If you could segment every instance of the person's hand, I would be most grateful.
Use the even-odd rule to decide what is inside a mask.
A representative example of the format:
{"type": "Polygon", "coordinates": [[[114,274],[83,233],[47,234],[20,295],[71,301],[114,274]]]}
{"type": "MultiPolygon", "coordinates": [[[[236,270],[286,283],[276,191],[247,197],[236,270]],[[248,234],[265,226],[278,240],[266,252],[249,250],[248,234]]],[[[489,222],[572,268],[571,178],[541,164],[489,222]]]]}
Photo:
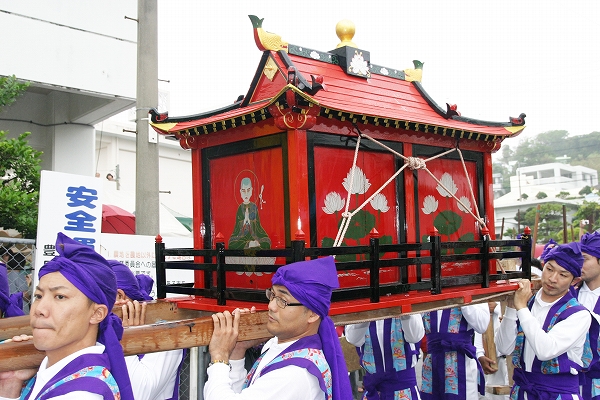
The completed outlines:
{"type": "Polygon", "coordinates": [[[531,286],[531,282],[526,279],[521,279],[518,283],[519,287],[516,291],[514,295],[514,307],[517,311],[523,308],[527,307],[527,303],[532,295],[531,286]]]}
{"type": "Polygon", "coordinates": [[[490,314],[493,314],[495,309],[497,305],[498,304],[494,301],[489,301],[488,304],[488,306],[490,314]]]}
{"type": "Polygon", "coordinates": [[[137,326],[145,324],[145,318],[147,303],[134,300],[133,302],[129,301],[121,306],[122,310],[122,315],[123,327],[137,326]]]}
{"type": "Polygon", "coordinates": [[[17,342],[21,342],[30,340],[34,339],[32,335],[21,334],[21,335],[14,336],[11,338],[1,342],[2,343],[17,342]]]}
{"type": "Polygon", "coordinates": [[[490,374],[494,373],[499,370],[498,369],[496,362],[489,358],[485,356],[482,356],[478,358],[478,359],[480,363],[485,374],[490,374]]]}
{"type": "MultiPolygon", "coordinates": [[[[0,372],[0,396],[8,398],[19,398],[24,382],[30,379],[37,373],[37,369],[23,369],[21,370],[0,372]]],[[[27,336],[26,334],[21,336],[27,336]]]]}
{"type": "MultiPolygon", "coordinates": [[[[247,350],[259,344],[266,342],[270,338],[261,338],[259,339],[248,340],[242,341],[238,341],[235,346],[229,357],[230,359],[235,360],[239,360],[245,358],[245,354],[247,350]]],[[[237,309],[241,314],[256,313],[256,309],[254,306],[249,309],[247,308],[241,309],[237,309]]]]}
{"type": "Polygon", "coordinates": [[[218,360],[229,361],[229,357],[236,345],[237,339],[239,332],[240,311],[236,309],[233,314],[228,311],[224,311],[223,313],[217,313],[212,315],[214,326],[213,334],[209,343],[209,352],[211,356],[211,360],[218,360]]]}

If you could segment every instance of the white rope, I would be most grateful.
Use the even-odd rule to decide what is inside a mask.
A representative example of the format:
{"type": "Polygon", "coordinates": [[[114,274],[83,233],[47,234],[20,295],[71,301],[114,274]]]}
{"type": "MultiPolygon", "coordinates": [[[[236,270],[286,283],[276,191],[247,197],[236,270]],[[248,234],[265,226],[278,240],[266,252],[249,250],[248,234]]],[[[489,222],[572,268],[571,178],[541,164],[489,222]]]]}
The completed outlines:
{"type": "MultiPolygon", "coordinates": [[[[339,247],[344,237],[350,222],[350,218],[347,218],[351,195],[351,190],[348,190],[348,195],[346,201],[345,210],[342,214],[343,219],[334,242],[333,247],[339,247]]],[[[360,144],[361,139],[361,135],[358,135],[353,161],[353,165],[351,170],[349,188],[353,188],[354,175],[356,167],[356,163],[360,144]]]]}
{"type": "Polygon", "coordinates": [[[351,218],[361,210],[408,166],[412,170],[417,170],[421,169],[427,172],[436,182],[436,183],[461,205],[464,210],[474,217],[481,227],[485,227],[485,221],[479,216],[479,212],[470,179],[462,153],[458,147],[446,151],[426,159],[415,157],[407,157],[366,134],[358,133],[357,139],[350,176],[349,189],[353,187],[356,165],[361,138],[363,136],[388,151],[404,160],[404,165],[398,170],[374,193],[350,214],[349,210],[351,195],[351,190],[348,190],[348,195],[346,200],[345,209],[342,214],[342,220],[338,232],[334,241],[333,247],[339,247],[342,243],[348,228],[350,225],[351,218]],[[442,183],[427,167],[427,162],[439,158],[452,152],[457,151],[459,155],[467,180],[470,192],[472,204],[476,214],[468,207],[447,188],[442,183]]]}

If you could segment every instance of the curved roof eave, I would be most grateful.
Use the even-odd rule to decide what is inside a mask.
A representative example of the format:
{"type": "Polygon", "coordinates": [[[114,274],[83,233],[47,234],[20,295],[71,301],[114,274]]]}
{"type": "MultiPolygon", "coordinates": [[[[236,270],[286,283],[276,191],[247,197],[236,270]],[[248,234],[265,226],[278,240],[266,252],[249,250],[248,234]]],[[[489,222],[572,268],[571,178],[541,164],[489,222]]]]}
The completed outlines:
{"type": "Polygon", "coordinates": [[[400,118],[380,113],[355,112],[332,102],[319,101],[308,95],[292,85],[287,84],[276,96],[268,100],[251,104],[245,107],[237,108],[218,114],[213,113],[207,116],[178,122],[168,119],[157,121],[152,120],[151,124],[156,131],[164,135],[194,135],[214,133],[243,125],[260,122],[272,117],[268,110],[269,106],[276,104],[286,91],[291,90],[307,102],[321,107],[320,116],[326,118],[331,118],[374,126],[389,127],[439,135],[485,141],[496,141],[516,135],[524,129],[525,125],[515,126],[484,126],[461,121],[449,120],[444,125],[433,121],[419,121],[413,118],[400,118]]]}

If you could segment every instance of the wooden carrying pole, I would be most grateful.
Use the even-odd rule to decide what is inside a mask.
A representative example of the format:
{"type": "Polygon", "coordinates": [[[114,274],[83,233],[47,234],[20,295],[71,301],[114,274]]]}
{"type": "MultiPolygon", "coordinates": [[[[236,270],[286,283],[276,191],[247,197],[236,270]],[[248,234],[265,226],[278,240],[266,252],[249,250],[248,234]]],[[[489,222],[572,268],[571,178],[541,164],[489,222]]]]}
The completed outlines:
{"type": "MultiPolygon", "coordinates": [[[[133,355],[159,351],[188,348],[208,345],[213,331],[213,321],[211,316],[199,317],[201,318],[186,319],[170,322],[152,324],[126,328],[121,341],[125,355],[133,355]]],[[[14,342],[0,344],[0,350],[2,355],[0,359],[0,372],[36,367],[40,364],[45,354],[34,347],[32,341],[14,342]]],[[[251,314],[245,314],[240,317],[239,340],[250,340],[271,337],[266,328],[267,312],[258,312],[251,314]]]]}
{"type": "MultiPolygon", "coordinates": [[[[132,355],[209,345],[213,330],[213,321],[210,312],[178,308],[177,303],[166,300],[157,300],[148,303],[146,314],[147,325],[125,328],[121,342],[125,355],[132,355]]],[[[472,295],[468,293],[458,296],[412,305],[406,309],[402,305],[378,309],[368,309],[364,311],[333,315],[330,317],[337,326],[389,318],[409,313],[418,313],[468,304],[474,304],[497,300],[513,293],[512,290],[493,294],[488,293],[472,295]]],[[[33,344],[33,340],[23,342],[10,342],[0,343],[0,372],[38,367],[44,356],[43,352],[38,351],[33,344]]],[[[271,337],[266,328],[268,317],[267,311],[258,311],[251,314],[245,314],[241,316],[238,341],[271,337]]],[[[28,316],[0,319],[0,341],[22,334],[31,334],[28,316]]],[[[120,317],[122,310],[118,307],[112,311],[120,317]]]]}
{"type": "Polygon", "coordinates": [[[536,208],[535,221],[534,229],[533,234],[531,250],[531,258],[535,258],[535,253],[538,234],[539,217],[540,211],[540,205],[538,204],[536,208]]]}
{"type": "Polygon", "coordinates": [[[563,242],[564,244],[568,243],[567,218],[567,214],[566,205],[564,205],[562,206],[563,226],[563,242]]]}

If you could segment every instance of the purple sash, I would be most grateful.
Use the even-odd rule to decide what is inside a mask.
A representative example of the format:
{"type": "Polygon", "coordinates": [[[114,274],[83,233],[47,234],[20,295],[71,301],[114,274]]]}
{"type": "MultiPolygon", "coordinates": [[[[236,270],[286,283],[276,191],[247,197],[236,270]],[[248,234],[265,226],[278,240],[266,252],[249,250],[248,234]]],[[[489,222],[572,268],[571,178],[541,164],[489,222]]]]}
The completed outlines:
{"type": "MultiPolygon", "coordinates": [[[[598,359],[600,356],[600,327],[595,317],[592,314],[592,321],[587,340],[589,340],[592,354],[592,359],[586,370],[585,370],[579,374],[579,382],[581,389],[582,397],[586,400],[600,400],[600,394],[595,396],[592,395],[593,391],[593,380],[600,379],[600,363],[598,359]]],[[[593,314],[600,315],[600,297],[596,303],[593,310],[593,314]]]]}
{"type": "MultiPolygon", "coordinates": [[[[418,354],[418,350],[413,350],[408,342],[403,339],[405,360],[406,360],[406,369],[397,371],[394,367],[394,356],[392,348],[393,346],[391,334],[393,319],[385,319],[383,325],[384,354],[381,353],[381,347],[378,339],[376,322],[371,322],[369,328],[371,344],[375,365],[377,372],[373,373],[366,373],[363,380],[363,384],[365,389],[365,395],[368,400],[393,400],[396,391],[408,389],[413,397],[417,399],[417,386],[415,370],[412,366],[412,361],[413,355],[418,354]]],[[[400,327],[401,321],[397,318],[398,329],[402,332],[400,327]]],[[[362,352],[359,353],[362,361],[362,352]]]]}
{"type": "MultiPolygon", "coordinates": [[[[307,371],[318,379],[320,387],[324,393],[327,393],[327,387],[320,370],[313,362],[307,359],[298,357],[293,357],[271,364],[269,364],[260,371],[260,376],[262,376],[269,372],[291,365],[294,365],[307,370],[307,371]]],[[[292,352],[298,350],[309,348],[321,350],[322,346],[319,335],[312,335],[310,336],[302,337],[283,351],[279,355],[292,352]]],[[[256,367],[262,358],[262,355],[261,355],[248,375],[246,380],[250,386],[256,367]]]]}
{"type": "Polygon", "coordinates": [[[473,335],[473,330],[465,332],[428,334],[427,338],[428,350],[432,358],[432,373],[436,376],[432,381],[434,386],[433,393],[444,393],[445,388],[436,387],[445,381],[445,353],[455,351],[457,354],[457,362],[459,382],[459,389],[458,393],[466,393],[466,383],[464,378],[466,374],[465,367],[466,356],[476,361],[479,374],[479,380],[478,389],[480,394],[485,395],[485,379],[482,367],[478,361],[476,355],[476,348],[472,345],[473,335]],[[436,391],[441,389],[441,392],[436,391]]]}
{"type": "Polygon", "coordinates": [[[476,356],[476,350],[473,344],[473,329],[467,330],[468,324],[466,320],[461,315],[458,332],[448,332],[452,309],[447,309],[430,313],[430,333],[427,334],[427,345],[429,356],[431,360],[431,373],[432,393],[421,392],[421,398],[426,399],[464,399],[466,395],[466,369],[465,367],[466,357],[474,359],[479,371],[479,379],[478,390],[480,394],[485,395],[485,377],[481,366],[476,356]],[[456,377],[458,386],[456,394],[446,392],[446,368],[445,361],[447,352],[456,352],[456,377]],[[441,312],[442,315],[439,328],[438,323],[437,312],[441,312]]]}
{"type": "MultiPolygon", "coordinates": [[[[564,296],[555,303],[549,310],[542,327],[545,332],[549,332],[555,324],[567,319],[570,315],[583,310],[588,311],[586,308],[577,302],[569,291],[564,296]],[[569,306],[569,303],[574,303],[574,305],[569,306]]],[[[579,371],[582,369],[579,365],[568,358],[567,351],[551,360],[541,361],[535,355],[532,365],[532,371],[538,372],[542,372],[548,375],[556,376],[558,374],[570,374],[570,369],[573,368],[579,371]]],[[[513,361],[518,359],[519,363],[516,367],[524,366],[523,348],[517,354],[517,346],[513,354],[513,361]]],[[[533,296],[528,302],[528,307],[531,311],[536,298],[533,296]]],[[[522,335],[522,329],[517,321],[518,335],[522,335]]],[[[526,338],[522,337],[523,345],[526,338]]],[[[518,336],[517,342],[520,340],[518,336]]]]}
{"type": "Polygon", "coordinates": [[[395,400],[395,392],[409,389],[413,398],[418,398],[416,391],[417,385],[416,376],[414,368],[410,368],[406,370],[398,371],[393,370],[374,374],[365,374],[363,381],[366,399],[371,400],[395,400]]]}
{"type": "MultiPolygon", "coordinates": [[[[77,377],[61,384],[44,395],[36,398],[35,400],[45,400],[76,391],[80,391],[98,394],[103,396],[103,398],[113,400],[115,396],[109,386],[102,380],[98,378],[85,376],[86,377],[77,377]]],[[[90,366],[103,366],[108,369],[110,364],[107,354],[102,354],[85,354],[78,357],[70,362],[51,379],[39,392],[42,393],[55,384],[64,378],[74,374],[83,369],[90,366]]],[[[23,398],[23,393],[21,399],[26,400],[30,398],[31,392],[27,392],[23,398]]]]}
{"type": "Polygon", "coordinates": [[[514,385],[511,391],[511,400],[515,394],[515,399],[520,400],[524,400],[524,393],[527,393],[529,399],[543,400],[554,400],[558,398],[563,398],[574,395],[579,394],[578,376],[570,374],[555,374],[551,375],[540,373],[526,372],[519,368],[515,368],[513,374],[514,385]]]}

